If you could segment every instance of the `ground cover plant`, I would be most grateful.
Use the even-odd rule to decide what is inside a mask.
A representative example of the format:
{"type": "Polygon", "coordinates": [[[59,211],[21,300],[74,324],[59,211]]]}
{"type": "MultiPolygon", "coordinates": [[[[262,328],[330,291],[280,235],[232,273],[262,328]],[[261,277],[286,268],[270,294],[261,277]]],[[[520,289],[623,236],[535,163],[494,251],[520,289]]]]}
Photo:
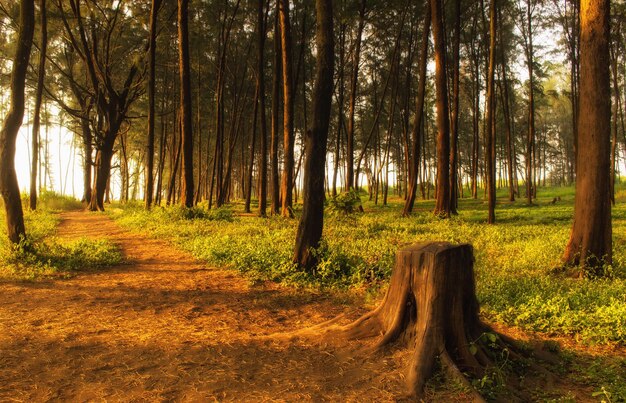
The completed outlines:
{"type": "MultiPolygon", "coordinates": [[[[622,186],[618,192],[618,202],[613,211],[614,252],[613,265],[607,268],[604,278],[579,277],[561,268],[560,256],[568,239],[572,215],[574,190],[570,188],[544,189],[533,207],[521,202],[498,204],[498,224],[486,225],[486,206],[482,200],[460,199],[459,216],[443,221],[432,215],[433,201],[416,202],[416,213],[409,217],[401,217],[401,198],[391,199],[387,206],[375,205],[362,194],[364,213],[337,214],[335,205],[331,205],[325,226],[323,247],[316,251],[321,263],[312,275],[298,271],[291,260],[296,221],[277,217],[263,218],[240,214],[241,206],[234,204],[215,210],[206,210],[202,205],[190,211],[177,206],[156,207],[149,212],[136,205],[118,206],[110,211],[114,218],[125,227],[170,241],[211,265],[230,267],[243,273],[252,283],[269,280],[292,286],[328,290],[337,290],[369,294],[374,301],[384,289],[391,272],[395,253],[399,248],[416,242],[440,240],[456,243],[471,243],[474,247],[477,294],[481,304],[481,315],[489,321],[552,337],[571,339],[576,345],[597,346],[626,346],[626,226],[626,192],[622,186]]],[[[616,359],[609,364],[598,364],[597,358],[587,357],[590,366],[582,365],[580,356],[576,359],[581,379],[586,379],[601,393],[603,388],[616,401],[626,398],[624,387],[624,359],[616,359]]]]}
{"type": "Polygon", "coordinates": [[[498,224],[485,226],[485,206],[481,200],[461,199],[459,216],[449,220],[441,220],[429,214],[433,207],[432,200],[417,203],[417,213],[408,218],[400,217],[400,200],[395,199],[386,206],[377,206],[370,202],[364,201],[365,212],[328,218],[322,249],[316,250],[321,262],[315,273],[311,275],[296,270],[291,261],[291,250],[296,222],[278,217],[264,218],[237,215],[238,205],[233,205],[217,210],[186,210],[176,206],[163,208],[157,207],[150,211],[130,206],[115,209],[112,214],[124,226],[144,231],[156,237],[168,239],[210,264],[232,267],[244,273],[253,281],[271,280],[295,285],[327,288],[376,289],[390,276],[395,252],[401,247],[415,242],[435,240],[473,244],[476,261],[477,291],[485,315],[495,321],[500,321],[529,330],[571,336],[585,343],[626,343],[626,304],[623,291],[626,285],[626,208],[619,202],[613,212],[614,237],[614,263],[606,269],[609,277],[603,279],[577,278],[559,270],[561,253],[568,237],[571,221],[573,190],[569,188],[556,188],[544,193],[535,206],[529,207],[522,202],[498,205],[498,224]],[[554,197],[560,197],[560,202],[552,204],[554,197]]]}
{"type": "MultiPolygon", "coordinates": [[[[18,246],[10,243],[5,233],[0,234],[0,280],[31,280],[50,277],[65,277],[70,276],[79,271],[114,265],[120,262],[121,256],[117,246],[105,239],[96,239],[80,238],[69,240],[56,237],[57,228],[60,223],[59,212],[84,208],[80,202],[71,197],[61,196],[52,192],[44,192],[40,196],[38,210],[25,210],[25,219],[28,235],[18,246]]],[[[0,220],[4,218],[0,209],[0,220]]]]}

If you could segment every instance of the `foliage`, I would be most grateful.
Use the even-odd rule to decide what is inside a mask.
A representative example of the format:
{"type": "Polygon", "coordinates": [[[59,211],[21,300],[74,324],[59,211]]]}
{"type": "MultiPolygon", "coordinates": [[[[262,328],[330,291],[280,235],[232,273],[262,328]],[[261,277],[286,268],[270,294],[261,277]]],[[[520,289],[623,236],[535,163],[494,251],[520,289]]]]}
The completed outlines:
{"type": "Polygon", "coordinates": [[[342,215],[346,216],[355,213],[361,207],[362,209],[361,199],[358,191],[353,189],[346,192],[338,194],[329,199],[328,200],[328,207],[327,211],[332,215],[342,215]]]}
{"type": "MultiPolygon", "coordinates": [[[[25,220],[28,238],[16,246],[10,243],[3,231],[0,237],[0,279],[13,280],[33,280],[45,277],[57,276],[66,277],[77,271],[118,264],[122,258],[117,246],[106,240],[95,240],[83,238],[71,241],[61,240],[53,236],[59,223],[58,211],[76,208],[80,203],[70,197],[62,197],[50,192],[42,193],[37,211],[25,210],[25,220]]],[[[0,220],[4,222],[4,211],[0,215],[0,220]]]]}
{"type": "Polygon", "coordinates": [[[580,279],[554,274],[554,267],[560,266],[560,256],[567,242],[571,225],[573,188],[543,189],[537,206],[527,207],[524,202],[500,204],[497,210],[498,224],[485,225],[485,206],[480,200],[461,199],[460,216],[449,220],[438,220],[432,216],[432,201],[420,201],[416,205],[417,214],[409,218],[401,218],[400,200],[395,199],[392,208],[381,208],[369,202],[365,203],[365,214],[355,216],[354,226],[335,220],[327,221],[322,246],[316,251],[320,263],[314,276],[299,272],[291,261],[296,222],[278,217],[264,218],[227,214],[228,219],[220,218],[220,210],[208,212],[201,208],[191,214],[202,218],[190,219],[180,212],[180,207],[156,208],[149,212],[135,208],[117,209],[113,216],[124,226],[147,232],[153,236],[171,240],[197,257],[215,265],[232,267],[246,274],[253,281],[269,280],[304,286],[329,287],[360,289],[376,288],[391,276],[396,250],[414,242],[440,240],[461,243],[466,242],[474,245],[478,295],[485,315],[489,319],[544,333],[566,335],[586,343],[626,343],[626,301],[623,296],[626,282],[626,206],[620,203],[614,210],[615,249],[612,269],[613,279],[580,279]],[[549,203],[557,195],[563,200],[558,204],[549,203]],[[211,214],[215,215],[213,219],[204,219],[211,214]]]}

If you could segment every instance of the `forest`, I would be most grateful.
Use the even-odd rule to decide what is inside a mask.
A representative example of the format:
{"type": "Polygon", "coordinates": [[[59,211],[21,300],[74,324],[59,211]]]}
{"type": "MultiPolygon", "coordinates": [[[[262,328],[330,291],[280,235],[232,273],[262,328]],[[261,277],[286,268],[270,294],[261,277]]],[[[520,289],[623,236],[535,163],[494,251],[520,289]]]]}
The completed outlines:
{"type": "Polygon", "coordinates": [[[7,225],[0,235],[0,401],[469,401],[626,402],[626,179],[626,98],[626,2],[605,0],[0,0],[0,215],[7,225]]]}

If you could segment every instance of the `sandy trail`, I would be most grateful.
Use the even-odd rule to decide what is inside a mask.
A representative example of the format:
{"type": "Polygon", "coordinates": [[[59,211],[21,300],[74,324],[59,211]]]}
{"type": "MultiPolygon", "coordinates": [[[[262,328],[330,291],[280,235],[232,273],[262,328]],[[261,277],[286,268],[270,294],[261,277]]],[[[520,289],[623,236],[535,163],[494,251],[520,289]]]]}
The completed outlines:
{"type": "Polygon", "coordinates": [[[402,369],[405,354],[400,352],[384,357],[354,359],[331,346],[313,345],[307,340],[281,341],[258,336],[297,329],[321,322],[345,311],[346,307],[331,297],[290,290],[271,285],[251,286],[236,273],[207,267],[163,241],[149,239],[123,230],[105,215],[77,211],[63,213],[58,236],[65,238],[84,237],[107,238],[119,245],[124,255],[124,264],[103,270],[84,273],[68,280],[53,280],[31,283],[16,282],[0,283],[0,401],[79,401],[94,400],[121,401],[150,400],[199,401],[216,400],[257,401],[261,400],[390,401],[403,392],[402,369]]]}

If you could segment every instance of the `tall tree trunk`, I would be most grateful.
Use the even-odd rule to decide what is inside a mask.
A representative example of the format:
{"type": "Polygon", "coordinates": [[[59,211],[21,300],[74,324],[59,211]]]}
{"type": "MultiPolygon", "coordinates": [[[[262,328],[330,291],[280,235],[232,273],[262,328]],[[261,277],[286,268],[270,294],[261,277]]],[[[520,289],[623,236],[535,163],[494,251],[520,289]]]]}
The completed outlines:
{"type": "Polygon", "coordinates": [[[322,235],[323,225],[324,195],[324,174],[326,162],[326,151],[333,87],[334,53],[332,0],[316,0],[317,30],[316,36],[317,50],[317,74],[313,102],[313,126],[311,131],[307,132],[307,139],[305,169],[303,214],[298,227],[294,256],[294,261],[307,270],[312,271],[316,263],[316,259],[313,249],[318,247],[322,235]]]}
{"type": "Polygon", "coordinates": [[[534,66],[533,68],[534,59],[532,23],[531,0],[527,0],[526,17],[526,49],[527,65],[529,77],[528,124],[528,130],[526,156],[526,185],[527,201],[529,205],[532,203],[536,190],[534,186],[535,179],[533,174],[534,170],[535,142],[535,111],[534,88],[534,66]]]}
{"type": "Polygon", "coordinates": [[[268,184],[267,171],[267,154],[268,150],[267,143],[267,129],[265,105],[265,62],[264,57],[265,51],[266,27],[266,18],[264,10],[264,0],[258,0],[257,25],[258,32],[257,45],[258,56],[257,61],[257,76],[259,92],[260,128],[260,147],[259,172],[259,197],[258,214],[262,217],[266,217],[267,203],[267,188],[268,184]]]}
{"type": "Polygon", "coordinates": [[[511,120],[508,81],[508,73],[505,65],[506,61],[502,60],[501,65],[502,82],[500,95],[503,109],[506,138],[507,171],[509,194],[509,201],[515,201],[515,194],[516,190],[514,173],[515,157],[513,147],[513,139],[512,124],[511,120]]]}
{"type": "Polygon", "coordinates": [[[179,62],[180,88],[181,128],[181,142],[183,160],[182,171],[183,176],[181,202],[185,207],[189,208],[193,206],[194,200],[194,182],[192,116],[192,101],[190,77],[190,66],[188,22],[188,10],[189,0],[178,0],[178,28],[179,62]]]}
{"type": "MultiPolygon", "coordinates": [[[[248,171],[246,175],[244,188],[245,194],[244,212],[248,213],[252,212],[250,208],[252,195],[252,183],[255,151],[256,147],[256,135],[258,118],[260,90],[258,79],[257,80],[253,105],[253,123],[251,133],[250,155],[249,160],[250,163],[248,171]]],[[[242,167],[244,158],[242,154],[242,167]]]]}
{"type": "Polygon", "coordinates": [[[150,26],[149,53],[148,57],[149,61],[148,92],[148,127],[147,150],[147,154],[145,170],[145,205],[146,209],[150,209],[152,204],[154,191],[154,158],[155,148],[154,144],[155,140],[155,88],[156,56],[157,33],[158,11],[161,4],[161,0],[152,0],[150,16],[150,26]]]}
{"type": "Polygon", "coordinates": [[[450,176],[449,180],[450,184],[450,212],[457,215],[458,199],[458,171],[459,167],[458,158],[459,118],[459,103],[460,81],[460,53],[461,9],[461,0],[454,0],[455,16],[453,46],[453,76],[451,126],[450,151],[450,176]]]}
{"type": "Polygon", "coordinates": [[[344,121],[345,74],[345,46],[346,26],[345,22],[340,24],[339,43],[339,49],[338,96],[338,103],[337,107],[338,111],[337,130],[333,162],[332,190],[331,194],[333,197],[337,195],[337,180],[341,155],[342,135],[345,122],[344,121]]]}
{"type": "MultiPolygon", "coordinates": [[[[616,39],[611,42],[611,69],[613,80],[613,85],[615,101],[613,104],[613,109],[612,116],[613,120],[612,129],[610,173],[610,196],[613,207],[615,204],[615,191],[616,171],[618,167],[618,161],[616,161],[618,157],[618,114],[621,96],[620,92],[618,70],[618,53],[619,49],[617,43],[618,39],[616,39]]],[[[621,21],[618,21],[615,27],[614,37],[621,38],[621,21]]]]}
{"type": "Polygon", "coordinates": [[[23,119],[25,98],[24,92],[25,88],[25,79],[28,67],[34,31],[34,0],[21,0],[20,5],[19,28],[16,51],[12,66],[11,83],[10,108],[5,118],[0,134],[0,193],[4,202],[5,214],[9,240],[16,245],[26,236],[20,192],[14,165],[17,135],[23,119]]]}
{"type": "Polygon", "coordinates": [[[84,188],[82,202],[89,204],[91,200],[92,173],[93,161],[92,153],[93,155],[93,137],[89,120],[87,116],[81,116],[80,121],[81,129],[82,133],[83,149],[83,184],[84,188]]]}
{"type": "Polygon", "coordinates": [[[580,16],[581,20],[580,53],[580,95],[576,176],[576,192],[573,224],[569,242],[562,259],[568,264],[579,265],[582,270],[601,275],[603,264],[612,264],[612,236],[611,207],[609,191],[610,157],[610,119],[611,115],[609,58],[610,22],[610,0],[581,0],[580,16]]]}
{"type": "Polygon", "coordinates": [[[282,75],[281,62],[281,45],[280,40],[279,5],[280,0],[276,0],[276,10],[274,26],[274,52],[273,69],[272,96],[272,118],[270,154],[272,194],[271,214],[276,215],[280,214],[280,195],[278,155],[280,103],[280,76],[282,75]]]}
{"type": "Polygon", "coordinates": [[[35,210],[37,205],[37,174],[39,162],[39,147],[40,115],[44,83],[46,54],[47,48],[47,23],[46,0],[40,0],[41,37],[40,53],[38,69],[38,74],[32,132],[32,157],[30,190],[29,201],[31,210],[35,210]]]}
{"type": "Polygon", "coordinates": [[[356,181],[354,170],[354,151],[355,122],[356,102],[358,85],[359,65],[360,61],[361,39],[364,26],[365,16],[366,0],[361,0],[358,26],[355,40],[356,42],[353,57],[352,74],[350,86],[349,114],[347,134],[346,149],[346,191],[354,188],[356,181]]]}
{"type": "Polygon", "coordinates": [[[279,15],[282,50],[283,96],[284,101],[283,118],[283,172],[281,186],[281,215],[285,217],[293,217],[292,194],[292,185],[294,173],[294,147],[295,143],[294,132],[294,88],[291,29],[289,14],[290,9],[289,4],[289,0],[277,0],[280,2],[279,15]]]}
{"type": "Polygon", "coordinates": [[[486,145],[485,149],[486,169],[486,182],[488,198],[488,223],[492,224],[495,223],[496,185],[496,176],[495,167],[496,157],[495,124],[496,119],[495,112],[496,103],[495,100],[495,65],[496,43],[496,29],[497,23],[496,19],[497,13],[497,5],[496,0],[491,0],[490,9],[490,23],[489,34],[490,38],[487,86],[486,134],[485,135],[486,145]]]}
{"type": "Polygon", "coordinates": [[[450,152],[450,132],[449,109],[447,82],[447,76],[443,7],[442,0],[431,0],[431,7],[432,29],[434,42],[435,56],[436,101],[438,134],[437,137],[437,195],[434,214],[443,218],[450,218],[450,185],[449,180],[450,166],[449,162],[450,152]]]}
{"type": "Polygon", "coordinates": [[[420,51],[421,52],[419,66],[419,78],[415,118],[412,130],[412,147],[409,179],[410,179],[409,189],[407,199],[404,206],[403,215],[408,216],[412,211],[416,197],[420,159],[421,150],[420,148],[423,138],[420,134],[422,127],[424,112],[424,102],[425,98],[428,52],[431,18],[430,2],[427,2],[426,7],[424,25],[422,33],[422,39],[420,51]]]}

